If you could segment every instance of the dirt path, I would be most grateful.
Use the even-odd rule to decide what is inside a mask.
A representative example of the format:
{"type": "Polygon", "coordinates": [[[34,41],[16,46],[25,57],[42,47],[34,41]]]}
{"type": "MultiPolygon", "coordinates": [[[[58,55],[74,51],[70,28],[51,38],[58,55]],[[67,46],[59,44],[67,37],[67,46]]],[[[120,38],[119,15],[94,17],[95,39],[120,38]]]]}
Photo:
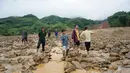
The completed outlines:
{"type": "MultiPolygon", "coordinates": [[[[65,73],[64,69],[65,67],[66,62],[61,60],[62,56],[63,58],[62,47],[60,47],[61,45],[58,41],[57,43],[58,45],[57,46],[52,48],[51,53],[52,56],[50,57],[52,58],[50,62],[49,60],[49,62],[44,64],[40,64],[37,66],[37,70],[32,73],[65,73]]],[[[77,69],[71,73],[99,73],[101,72],[93,71],[95,70],[89,71],[87,71],[83,69],[77,69]]]]}
{"type": "Polygon", "coordinates": [[[37,66],[37,70],[33,72],[36,73],[64,73],[64,63],[65,62],[61,61],[62,56],[63,58],[62,51],[61,47],[58,47],[60,44],[56,47],[53,47],[51,51],[51,56],[52,54],[51,58],[52,58],[50,62],[49,60],[49,62],[45,64],[41,64],[37,66]]]}

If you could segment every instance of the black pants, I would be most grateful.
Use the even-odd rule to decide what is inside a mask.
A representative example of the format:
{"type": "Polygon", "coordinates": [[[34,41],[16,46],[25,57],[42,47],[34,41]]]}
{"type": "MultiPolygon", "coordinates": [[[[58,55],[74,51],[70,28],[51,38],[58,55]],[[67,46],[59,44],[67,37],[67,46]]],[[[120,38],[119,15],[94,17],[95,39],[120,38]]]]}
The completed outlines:
{"type": "Polygon", "coordinates": [[[26,42],[28,41],[27,38],[27,37],[23,37],[22,39],[22,43],[23,42],[27,41],[26,42]]]}
{"type": "Polygon", "coordinates": [[[74,43],[76,44],[74,45],[79,46],[80,45],[80,41],[78,41],[74,43]]]}
{"type": "Polygon", "coordinates": [[[89,51],[89,50],[91,43],[89,42],[85,42],[85,46],[87,51],[89,51]]]}
{"type": "Polygon", "coordinates": [[[42,51],[46,50],[45,49],[45,41],[40,41],[39,39],[37,48],[39,49],[40,48],[40,44],[42,44],[42,51]]]}

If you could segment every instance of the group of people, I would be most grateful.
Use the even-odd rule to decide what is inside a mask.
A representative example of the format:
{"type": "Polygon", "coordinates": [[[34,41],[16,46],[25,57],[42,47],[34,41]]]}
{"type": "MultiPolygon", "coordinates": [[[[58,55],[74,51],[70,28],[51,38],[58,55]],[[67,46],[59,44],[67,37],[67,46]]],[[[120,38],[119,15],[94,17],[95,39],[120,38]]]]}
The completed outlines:
{"type": "MultiPolygon", "coordinates": [[[[83,41],[87,51],[89,52],[90,44],[91,46],[91,35],[93,32],[87,29],[89,28],[85,27],[83,32],[80,34],[79,32],[78,25],[76,25],[75,24],[74,29],[72,32],[71,42],[75,43],[74,44],[74,49],[78,49],[80,45],[81,41],[82,43],[83,41]]],[[[68,44],[69,46],[69,39],[70,41],[68,34],[67,35],[66,30],[62,30],[62,34],[61,37],[60,37],[63,49],[63,55],[66,55],[64,56],[68,55],[69,49],[68,44]]],[[[41,43],[42,45],[42,51],[45,51],[45,47],[46,39],[45,40],[46,36],[46,33],[44,27],[42,27],[40,32],[38,33],[39,41],[38,39],[37,51],[38,53],[38,48],[39,50],[41,43]]],[[[27,35],[28,35],[26,31],[25,30],[22,34],[22,42],[27,42],[27,35]]],[[[56,29],[55,34],[56,38],[58,38],[58,32],[56,29]]],[[[49,38],[51,34],[51,33],[49,31],[48,36],[49,38]]]]}
{"type": "MultiPolygon", "coordinates": [[[[73,42],[74,46],[73,48],[78,50],[81,43],[82,42],[83,42],[86,48],[88,55],[89,53],[89,52],[91,44],[91,35],[93,32],[89,30],[88,31],[88,27],[85,27],[83,32],[80,34],[78,29],[78,25],[76,25],[75,24],[74,29],[72,32],[72,39],[71,37],[72,40],[71,41],[73,42]]],[[[65,51],[65,56],[68,55],[69,49],[68,44],[69,38],[67,34],[66,35],[66,30],[62,30],[62,34],[61,38],[63,49],[64,49],[63,53],[63,55],[65,51]]]]}

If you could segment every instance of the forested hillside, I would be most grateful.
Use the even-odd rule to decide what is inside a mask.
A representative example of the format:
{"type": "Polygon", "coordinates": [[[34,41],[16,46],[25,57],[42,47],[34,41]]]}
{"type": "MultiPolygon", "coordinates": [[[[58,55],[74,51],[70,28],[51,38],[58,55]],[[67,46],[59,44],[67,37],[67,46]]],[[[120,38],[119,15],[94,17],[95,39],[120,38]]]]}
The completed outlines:
{"type": "Polygon", "coordinates": [[[83,18],[78,17],[76,18],[64,18],[57,16],[53,15],[45,17],[41,19],[38,19],[35,15],[29,14],[27,15],[26,15],[22,17],[16,17],[12,16],[7,18],[1,18],[0,21],[0,34],[3,35],[17,35],[21,34],[22,30],[26,30],[30,33],[37,33],[43,25],[47,30],[48,31],[55,31],[53,30],[58,29],[60,31],[61,29],[74,28],[72,27],[76,24],[78,24],[80,28],[84,28],[82,27],[92,24],[96,23],[92,20],[90,20],[83,18]]]}
{"type": "Polygon", "coordinates": [[[113,15],[109,17],[108,18],[109,24],[110,22],[111,27],[125,27],[130,26],[130,12],[126,12],[122,11],[123,12],[118,12],[113,15]]]}
{"type": "MultiPolygon", "coordinates": [[[[82,17],[70,18],[61,17],[54,15],[47,16],[40,19],[34,15],[33,14],[29,14],[21,17],[16,16],[12,16],[5,18],[1,18],[0,21],[0,35],[17,35],[21,34],[22,30],[27,30],[29,34],[30,33],[36,33],[41,30],[40,29],[43,25],[47,30],[48,31],[55,31],[53,30],[58,29],[60,31],[62,29],[72,29],[75,24],[78,24],[80,29],[83,29],[84,27],[85,26],[92,27],[92,26],[97,24],[101,24],[104,20],[97,20],[94,21],[94,20],[83,18],[82,17]]],[[[111,27],[125,27],[130,26],[130,12],[126,12],[122,11],[123,12],[118,12],[113,15],[108,17],[108,19],[105,19],[105,21],[108,21],[111,27]]]]}

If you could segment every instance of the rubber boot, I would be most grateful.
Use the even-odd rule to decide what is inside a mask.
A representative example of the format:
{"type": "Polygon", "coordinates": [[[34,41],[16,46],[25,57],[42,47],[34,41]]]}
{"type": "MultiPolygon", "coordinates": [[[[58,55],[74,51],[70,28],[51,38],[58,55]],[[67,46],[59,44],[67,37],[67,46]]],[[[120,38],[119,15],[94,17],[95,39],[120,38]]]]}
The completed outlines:
{"type": "Polygon", "coordinates": [[[69,49],[67,49],[66,52],[66,57],[68,55],[69,49]]]}

